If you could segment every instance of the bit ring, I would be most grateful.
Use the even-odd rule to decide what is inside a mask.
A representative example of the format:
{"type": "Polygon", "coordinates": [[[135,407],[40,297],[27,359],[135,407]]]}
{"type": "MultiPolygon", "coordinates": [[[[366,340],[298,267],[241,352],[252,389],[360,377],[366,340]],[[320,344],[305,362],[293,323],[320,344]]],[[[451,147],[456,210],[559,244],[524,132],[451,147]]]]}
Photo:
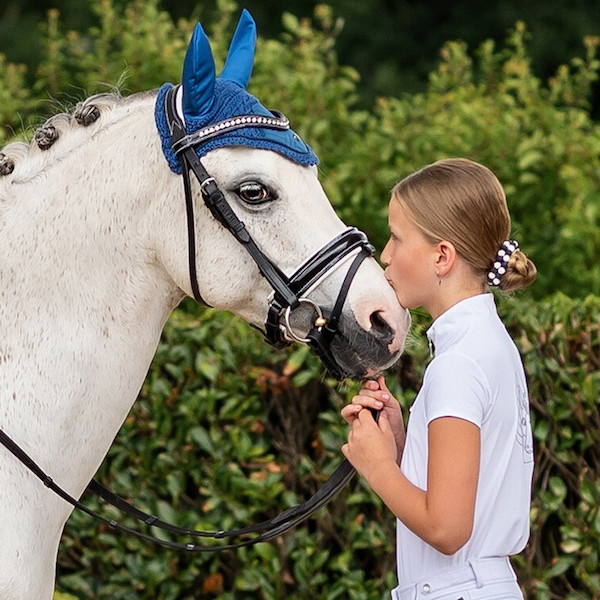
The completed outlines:
{"type": "MultiPolygon", "coordinates": [[[[328,321],[323,315],[321,308],[313,301],[308,298],[298,298],[299,303],[309,304],[313,307],[317,315],[313,324],[316,327],[322,327],[326,325],[328,321]]],[[[292,310],[290,306],[285,309],[284,317],[287,334],[296,341],[303,343],[307,343],[311,340],[307,338],[303,338],[295,334],[292,329],[290,322],[290,317],[292,310]]]]}

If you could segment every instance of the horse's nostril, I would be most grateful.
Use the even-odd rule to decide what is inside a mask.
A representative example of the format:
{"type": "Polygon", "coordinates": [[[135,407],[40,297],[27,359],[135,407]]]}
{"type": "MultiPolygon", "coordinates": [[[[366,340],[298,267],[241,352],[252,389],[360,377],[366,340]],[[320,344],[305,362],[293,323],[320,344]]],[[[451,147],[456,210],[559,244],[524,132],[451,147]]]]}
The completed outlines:
{"type": "Polygon", "coordinates": [[[373,331],[383,335],[385,334],[390,335],[391,329],[389,325],[382,315],[380,311],[376,311],[371,314],[370,319],[371,324],[373,331]]]}

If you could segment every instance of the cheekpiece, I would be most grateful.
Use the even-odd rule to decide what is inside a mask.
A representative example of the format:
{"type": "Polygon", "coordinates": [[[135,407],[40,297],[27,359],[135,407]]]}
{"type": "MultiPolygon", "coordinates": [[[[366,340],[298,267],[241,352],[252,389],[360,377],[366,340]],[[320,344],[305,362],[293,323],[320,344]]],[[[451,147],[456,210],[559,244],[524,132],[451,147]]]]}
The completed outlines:
{"type": "Polygon", "coordinates": [[[502,276],[506,273],[508,264],[510,258],[519,248],[518,242],[511,240],[505,240],[500,247],[490,270],[488,273],[487,278],[488,285],[496,287],[500,284],[502,276]]]}

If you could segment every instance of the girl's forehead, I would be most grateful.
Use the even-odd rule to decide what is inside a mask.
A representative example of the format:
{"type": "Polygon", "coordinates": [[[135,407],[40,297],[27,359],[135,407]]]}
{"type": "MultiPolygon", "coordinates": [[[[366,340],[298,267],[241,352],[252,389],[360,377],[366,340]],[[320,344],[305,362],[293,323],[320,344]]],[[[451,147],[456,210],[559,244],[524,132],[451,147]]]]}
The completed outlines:
{"type": "Polygon", "coordinates": [[[404,207],[401,204],[399,200],[396,196],[392,196],[392,197],[389,203],[388,212],[388,219],[390,224],[394,223],[400,226],[410,221],[408,213],[404,207]]]}

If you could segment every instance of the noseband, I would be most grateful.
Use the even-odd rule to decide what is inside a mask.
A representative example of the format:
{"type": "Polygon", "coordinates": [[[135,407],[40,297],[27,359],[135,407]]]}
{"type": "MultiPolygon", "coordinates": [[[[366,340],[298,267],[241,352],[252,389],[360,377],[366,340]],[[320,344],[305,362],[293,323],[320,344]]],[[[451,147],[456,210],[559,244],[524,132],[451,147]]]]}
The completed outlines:
{"type": "Polygon", "coordinates": [[[374,254],[374,249],[363,232],[353,227],[347,229],[326,244],[307,260],[288,278],[259,247],[229,204],[214,179],[209,175],[195,151],[198,146],[211,139],[229,132],[247,127],[289,130],[289,121],[280,113],[272,111],[272,117],[257,115],[238,116],[209,126],[187,135],[185,125],[177,110],[177,96],[179,86],[168,90],[165,96],[165,113],[171,136],[171,145],[181,164],[184,183],[187,219],[189,276],[194,299],[203,303],[197,280],[194,210],[189,171],[194,173],[200,185],[204,202],[214,216],[250,254],[262,275],[273,289],[265,322],[264,335],[268,342],[279,348],[298,340],[309,345],[321,359],[331,375],[339,380],[349,375],[338,363],[331,350],[331,342],[339,330],[339,318],[352,280],[363,260],[374,254]],[[357,253],[347,272],[332,309],[321,307],[305,295],[352,253],[357,253]],[[293,332],[290,323],[290,314],[303,304],[311,306],[316,316],[306,337],[301,338],[293,332]]]}

